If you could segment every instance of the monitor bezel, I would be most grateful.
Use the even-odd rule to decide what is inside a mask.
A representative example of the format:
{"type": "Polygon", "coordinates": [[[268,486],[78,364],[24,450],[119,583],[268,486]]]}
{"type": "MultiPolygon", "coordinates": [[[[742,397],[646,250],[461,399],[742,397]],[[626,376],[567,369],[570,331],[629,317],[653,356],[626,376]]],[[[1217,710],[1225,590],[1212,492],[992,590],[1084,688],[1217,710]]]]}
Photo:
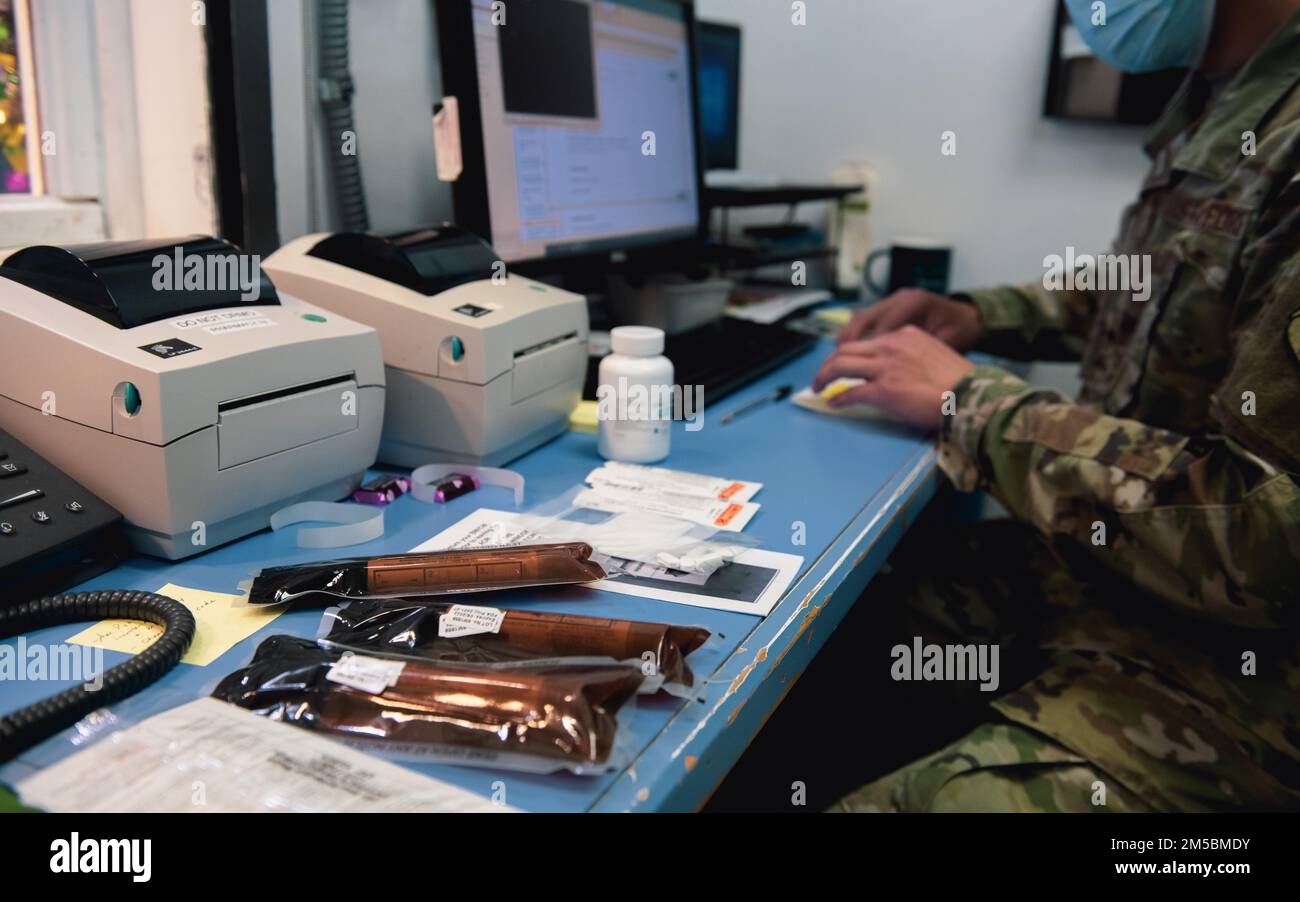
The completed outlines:
{"type": "MultiPolygon", "coordinates": [[[[462,173],[451,185],[455,222],[493,244],[486,166],[471,0],[435,0],[443,89],[441,94],[457,98],[462,154],[462,173]]],[[[683,9],[687,38],[692,131],[695,151],[696,222],[695,229],[656,233],[630,238],[616,247],[507,261],[509,269],[545,273],[598,264],[613,265],[623,262],[628,256],[681,243],[703,243],[706,239],[708,228],[701,127],[697,77],[697,26],[693,0],[664,0],[683,9]]]]}

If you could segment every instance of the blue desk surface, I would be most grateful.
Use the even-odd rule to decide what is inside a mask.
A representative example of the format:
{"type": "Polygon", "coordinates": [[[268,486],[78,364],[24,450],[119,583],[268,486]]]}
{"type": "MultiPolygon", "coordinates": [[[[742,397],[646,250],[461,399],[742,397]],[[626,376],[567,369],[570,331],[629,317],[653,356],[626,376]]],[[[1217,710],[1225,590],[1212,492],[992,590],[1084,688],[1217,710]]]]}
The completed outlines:
{"type": "MultiPolygon", "coordinates": [[[[723,427],[720,416],[785,384],[807,386],[825,354],[817,349],[715,406],[707,413],[703,430],[688,433],[679,423],[666,467],[765,483],[756,500],[763,506],[746,530],[767,548],[806,556],[800,576],[768,617],[762,618],[584,589],[526,590],[491,597],[495,605],[706,626],[718,638],[689,659],[698,679],[696,697],[685,701],[661,695],[639,699],[630,717],[620,714],[638,753],[625,770],[596,777],[540,776],[447,765],[412,765],[416,770],[484,795],[492,795],[495,781],[504,781],[508,804],[532,811],[625,810],[689,810],[702,806],[934,492],[936,475],[933,443],[913,433],[881,425],[843,421],[803,410],[788,403],[767,405],[723,427]]],[[[292,534],[265,532],[183,562],[173,563],[138,557],[81,588],[155,590],[168,583],[229,593],[260,567],[329,557],[405,552],[480,507],[514,509],[508,491],[486,488],[444,505],[427,505],[404,496],[388,508],[385,537],[336,552],[305,551],[294,547],[292,534]]],[[[314,636],[322,613],[319,609],[291,610],[205,668],[182,663],[152,687],[112,709],[123,719],[138,720],[210,692],[220,678],[248,661],[258,643],[275,632],[314,636]]],[[[577,485],[599,460],[595,436],[568,433],[511,465],[527,479],[526,508],[577,485]]],[[[47,741],[0,769],[0,781],[11,785],[73,751],[70,731],[47,741]]],[[[0,711],[8,712],[64,687],[51,681],[8,683],[0,697],[0,711]]],[[[60,644],[83,627],[52,628],[27,636],[28,643],[60,644]]],[[[104,665],[112,666],[127,656],[107,651],[104,665]]]]}

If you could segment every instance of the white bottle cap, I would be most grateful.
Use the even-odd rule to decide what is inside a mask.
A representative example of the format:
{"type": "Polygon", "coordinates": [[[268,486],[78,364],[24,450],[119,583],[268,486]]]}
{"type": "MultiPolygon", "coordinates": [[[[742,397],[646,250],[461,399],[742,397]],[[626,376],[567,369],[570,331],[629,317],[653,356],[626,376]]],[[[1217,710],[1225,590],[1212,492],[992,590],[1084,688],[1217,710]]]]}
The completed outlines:
{"type": "Polygon", "coordinates": [[[660,328],[637,326],[625,326],[611,329],[611,345],[614,352],[638,357],[657,356],[663,353],[665,342],[664,332],[660,328]]]}

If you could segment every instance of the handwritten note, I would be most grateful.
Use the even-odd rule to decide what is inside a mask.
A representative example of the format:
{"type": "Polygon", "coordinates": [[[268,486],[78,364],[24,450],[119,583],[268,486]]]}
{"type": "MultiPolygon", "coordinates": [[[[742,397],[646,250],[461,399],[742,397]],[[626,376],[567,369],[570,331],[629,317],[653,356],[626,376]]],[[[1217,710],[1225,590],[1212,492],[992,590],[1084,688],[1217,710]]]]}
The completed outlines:
{"type": "MultiPolygon", "coordinates": [[[[181,662],[198,666],[207,666],[239,642],[252,635],[277,617],[285,610],[284,606],[263,608],[242,606],[242,596],[218,593],[169,584],[157,590],[158,594],[174,599],[187,607],[196,619],[196,636],[181,662]]],[[[151,623],[133,620],[104,620],[71,637],[67,642],[133,654],[141,652],[162,634],[162,627],[151,623]]]]}

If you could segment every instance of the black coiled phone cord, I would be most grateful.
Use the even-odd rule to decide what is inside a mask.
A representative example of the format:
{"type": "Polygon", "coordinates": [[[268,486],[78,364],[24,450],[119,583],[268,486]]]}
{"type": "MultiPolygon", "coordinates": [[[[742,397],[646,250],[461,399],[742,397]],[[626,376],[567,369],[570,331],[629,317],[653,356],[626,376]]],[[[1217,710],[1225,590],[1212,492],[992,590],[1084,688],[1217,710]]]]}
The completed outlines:
{"type": "Polygon", "coordinates": [[[178,663],[193,640],[196,627],[194,617],[185,606],[169,598],[146,592],[124,591],[103,591],[58,595],[0,608],[0,639],[52,626],[91,620],[126,619],[145,621],[163,626],[164,632],[153,644],[127,661],[108,669],[97,691],[80,684],[0,718],[0,763],[11,760],[23,751],[74,724],[93,711],[130,696],[158,680],[178,663]]]}

